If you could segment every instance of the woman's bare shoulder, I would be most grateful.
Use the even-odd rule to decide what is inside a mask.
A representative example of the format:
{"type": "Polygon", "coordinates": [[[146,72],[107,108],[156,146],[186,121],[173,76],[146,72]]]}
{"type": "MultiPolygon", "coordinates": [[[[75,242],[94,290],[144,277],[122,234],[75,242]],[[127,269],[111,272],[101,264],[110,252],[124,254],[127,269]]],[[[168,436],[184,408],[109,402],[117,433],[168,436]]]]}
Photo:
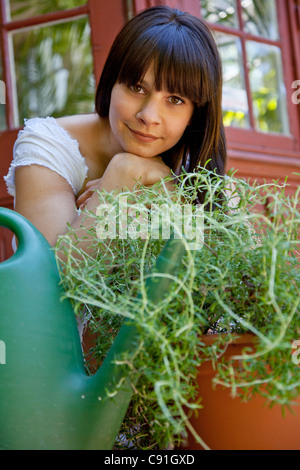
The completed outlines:
{"type": "Polygon", "coordinates": [[[100,117],[95,112],[90,114],[85,114],[61,117],[56,119],[58,125],[65,129],[70,136],[78,142],[79,148],[81,153],[84,157],[88,166],[91,179],[97,178],[102,175],[97,174],[103,172],[101,157],[99,150],[101,147],[99,143],[101,137],[102,127],[100,117]]]}
{"type": "Polygon", "coordinates": [[[78,140],[83,136],[91,133],[99,122],[99,117],[95,112],[90,114],[85,114],[73,115],[56,118],[56,121],[59,126],[63,128],[74,138],[78,140]]]}
{"type": "Polygon", "coordinates": [[[86,114],[69,115],[57,118],[56,119],[56,120],[60,126],[65,127],[72,127],[80,125],[87,125],[94,122],[99,119],[99,116],[95,113],[89,113],[87,114],[86,114]]]}

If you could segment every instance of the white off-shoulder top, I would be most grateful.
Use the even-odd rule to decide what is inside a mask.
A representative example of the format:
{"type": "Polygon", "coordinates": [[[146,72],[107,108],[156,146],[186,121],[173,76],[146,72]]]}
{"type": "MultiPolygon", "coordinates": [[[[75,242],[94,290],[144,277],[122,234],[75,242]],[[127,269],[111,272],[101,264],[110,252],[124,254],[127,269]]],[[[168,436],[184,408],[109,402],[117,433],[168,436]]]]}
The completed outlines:
{"type": "Polygon", "coordinates": [[[53,117],[47,117],[45,118],[35,118],[24,121],[25,125],[23,129],[19,131],[18,136],[13,148],[13,160],[10,166],[8,174],[4,177],[9,194],[15,197],[15,168],[19,166],[27,166],[33,164],[44,166],[56,172],[64,178],[71,186],[75,195],[80,191],[87,176],[88,168],[83,157],[80,152],[77,140],[72,139],[65,129],[61,127],[53,117]]]}

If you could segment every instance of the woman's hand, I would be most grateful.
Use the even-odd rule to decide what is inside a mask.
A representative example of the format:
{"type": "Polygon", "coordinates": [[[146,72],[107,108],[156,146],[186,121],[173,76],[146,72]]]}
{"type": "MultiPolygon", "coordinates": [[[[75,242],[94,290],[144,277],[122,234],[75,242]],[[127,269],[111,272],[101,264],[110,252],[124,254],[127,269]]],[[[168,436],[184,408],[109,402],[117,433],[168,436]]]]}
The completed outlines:
{"type": "Polygon", "coordinates": [[[76,201],[77,208],[83,209],[91,198],[94,191],[104,189],[109,192],[115,190],[121,191],[123,189],[128,189],[132,191],[138,182],[146,186],[151,186],[164,178],[171,175],[171,171],[159,156],[150,158],[141,157],[134,154],[124,152],[115,155],[111,160],[102,177],[98,179],[89,181],[86,185],[84,192],[80,195],[76,201]]]}
{"type": "Polygon", "coordinates": [[[85,207],[89,200],[92,196],[94,191],[99,188],[99,184],[101,180],[101,178],[98,179],[89,181],[86,185],[84,192],[76,199],[76,204],[77,208],[82,210],[85,207]]]}
{"type": "Polygon", "coordinates": [[[76,203],[77,208],[82,209],[85,207],[92,196],[94,191],[104,189],[109,192],[120,189],[126,186],[129,189],[134,189],[132,183],[134,174],[132,162],[133,158],[132,154],[123,153],[121,154],[117,154],[112,158],[105,171],[102,178],[92,180],[87,182],[83,193],[77,198],[76,203]]]}
{"type": "Polygon", "coordinates": [[[117,189],[125,188],[132,190],[138,181],[144,186],[151,186],[167,176],[171,176],[171,169],[165,164],[160,156],[152,157],[151,158],[143,157],[130,153],[123,152],[115,155],[111,160],[102,178],[101,179],[104,186],[108,185],[117,189]]]}

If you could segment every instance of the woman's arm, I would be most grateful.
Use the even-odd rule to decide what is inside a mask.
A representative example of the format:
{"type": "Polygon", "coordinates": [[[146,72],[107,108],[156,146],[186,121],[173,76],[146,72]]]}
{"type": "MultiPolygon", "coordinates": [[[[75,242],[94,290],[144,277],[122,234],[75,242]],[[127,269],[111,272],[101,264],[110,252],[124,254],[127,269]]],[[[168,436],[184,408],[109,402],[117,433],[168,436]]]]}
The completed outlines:
{"type": "MultiPolygon", "coordinates": [[[[107,181],[102,180],[102,178],[90,181],[86,185],[84,192],[77,198],[76,203],[77,207],[81,209],[85,208],[88,202],[95,190],[99,190],[99,188],[105,184],[105,189],[107,190],[109,184],[113,182],[113,189],[115,189],[115,185],[122,186],[122,180],[124,183],[124,178],[122,176],[124,172],[133,177],[132,180],[127,182],[127,187],[132,190],[134,185],[136,184],[136,180],[140,180],[143,185],[147,186],[151,186],[161,179],[171,175],[171,171],[162,161],[161,157],[156,157],[156,159],[151,161],[148,159],[137,156],[133,154],[124,153],[114,157],[113,163],[115,163],[117,158],[119,160],[117,164],[119,168],[116,173],[115,177],[110,180],[110,176],[108,173],[110,170],[110,166],[107,170],[105,176],[108,176],[107,181]],[[124,161],[127,168],[122,168],[122,158],[124,161]],[[118,173],[121,177],[120,181],[116,180],[118,173]],[[121,174],[119,169],[122,169],[121,174]],[[139,166],[141,167],[139,171],[139,166]]],[[[167,189],[171,192],[174,188],[174,183],[169,180],[166,184],[167,189]]]]}
{"type": "Polygon", "coordinates": [[[68,229],[67,223],[73,224],[78,216],[76,211],[75,198],[72,188],[64,178],[55,172],[43,166],[37,165],[30,165],[17,167],[15,173],[15,185],[16,191],[15,206],[15,210],[24,216],[37,227],[40,232],[45,236],[51,246],[55,245],[58,235],[65,233],[68,229]]]}
{"type": "MultiPolygon", "coordinates": [[[[86,210],[83,215],[77,218],[71,227],[76,231],[77,238],[81,240],[79,247],[93,256],[91,249],[91,241],[87,237],[88,229],[92,227],[95,223],[95,218],[87,216],[88,212],[95,214],[99,205],[99,198],[98,191],[104,190],[108,192],[113,192],[117,193],[123,190],[128,190],[132,191],[136,186],[138,181],[145,186],[151,186],[166,177],[171,175],[171,170],[165,165],[160,157],[146,158],[127,153],[124,153],[115,155],[109,164],[103,176],[98,180],[92,181],[87,186],[87,191],[80,196],[77,201],[77,205],[83,206],[86,210]]],[[[167,181],[166,186],[170,193],[174,188],[174,184],[167,181]]]]}
{"type": "MultiPolygon", "coordinates": [[[[22,214],[36,226],[53,247],[56,243],[58,236],[67,233],[69,229],[68,224],[77,231],[79,239],[82,230],[82,235],[86,235],[86,228],[95,222],[93,218],[86,215],[77,215],[75,197],[71,187],[64,178],[48,168],[36,165],[31,165],[16,168],[16,211],[22,214]]],[[[132,191],[138,179],[144,185],[151,186],[161,179],[171,174],[170,170],[162,161],[161,157],[145,158],[127,153],[122,153],[114,156],[94,189],[120,192],[124,187],[132,191]]],[[[96,191],[92,193],[86,202],[86,209],[95,213],[99,204],[99,197],[96,191]]],[[[80,248],[88,251],[90,240],[80,241],[80,248]]]]}

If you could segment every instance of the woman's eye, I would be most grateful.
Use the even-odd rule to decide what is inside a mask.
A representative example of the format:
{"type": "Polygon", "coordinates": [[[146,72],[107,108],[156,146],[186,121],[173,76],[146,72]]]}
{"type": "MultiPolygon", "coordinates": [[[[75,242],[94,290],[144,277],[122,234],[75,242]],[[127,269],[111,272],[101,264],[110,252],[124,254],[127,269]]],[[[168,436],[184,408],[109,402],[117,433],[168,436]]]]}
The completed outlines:
{"type": "Polygon", "coordinates": [[[184,103],[183,99],[177,96],[171,96],[169,99],[169,100],[172,104],[179,105],[177,104],[182,104],[184,103]]]}
{"type": "Polygon", "coordinates": [[[130,88],[134,93],[142,93],[143,91],[143,90],[142,86],[135,84],[137,85],[131,85],[130,88]]]}

